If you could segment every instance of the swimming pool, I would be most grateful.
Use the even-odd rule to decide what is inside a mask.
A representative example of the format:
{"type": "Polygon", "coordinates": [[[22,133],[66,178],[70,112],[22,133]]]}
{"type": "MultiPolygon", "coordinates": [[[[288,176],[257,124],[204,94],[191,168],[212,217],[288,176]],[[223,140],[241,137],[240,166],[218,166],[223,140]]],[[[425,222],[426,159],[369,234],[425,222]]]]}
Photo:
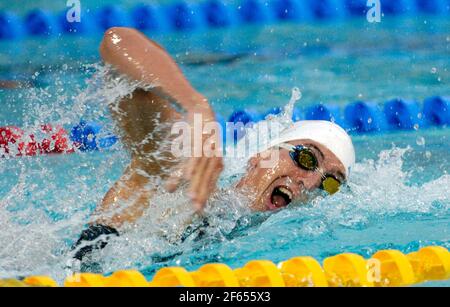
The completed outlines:
{"type": "MultiPolygon", "coordinates": [[[[328,256],[347,251],[369,256],[379,249],[395,248],[407,253],[432,243],[450,248],[450,155],[449,128],[430,128],[353,136],[357,154],[357,164],[347,190],[331,198],[320,199],[305,207],[295,206],[273,214],[250,214],[240,206],[232,190],[228,190],[214,201],[209,212],[211,219],[204,238],[175,244],[161,238],[150,223],[143,223],[107,246],[101,253],[103,274],[125,268],[139,269],[149,278],[162,266],[179,265],[193,270],[208,262],[222,262],[236,268],[253,259],[267,259],[277,262],[298,255],[309,255],[321,260],[328,256]]],[[[269,25],[210,31],[201,33],[177,33],[153,37],[173,54],[195,87],[208,97],[216,111],[225,117],[243,106],[262,112],[273,106],[283,107],[288,101],[292,87],[298,86],[304,95],[297,107],[303,108],[320,102],[341,105],[357,100],[383,102],[396,97],[420,100],[435,95],[448,95],[450,88],[450,32],[450,21],[444,17],[421,16],[413,19],[406,17],[387,18],[375,26],[361,20],[338,21],[330,23],[269,25]]],[[[71,257],[70,246],[77,238],[96,204],[121,173],[129,158],[118,143],[112,150],[90,153],[0,160],[0,225],[4,226],[0,238],[0,277],[8,277],[43,274],[62,280],[71,257]]],[[[35,39],[19,43],[1,42],[0,75],[2,79],[31,80],[35,88],[0,91],[1,102],[0,125],[35,126],[42,123],[57,123],[69,127],[83,118],[104,123],[109,130],[114,130],[105,104],[110,94],[102,85],[96,72],[100,68],[91,65],[99,62],[97,48],[100,37],[83,38],[63,37],[49,40],[35,39]]],[[[175,213],[158,229],[167,235],[176,231],[176,224],[190,212],[180,210],[188,201],[180,195],[157,197],[155,204],[173,204],[175,213]]],[[[450,285],[448,281],[434,284],[450,285]]]]}

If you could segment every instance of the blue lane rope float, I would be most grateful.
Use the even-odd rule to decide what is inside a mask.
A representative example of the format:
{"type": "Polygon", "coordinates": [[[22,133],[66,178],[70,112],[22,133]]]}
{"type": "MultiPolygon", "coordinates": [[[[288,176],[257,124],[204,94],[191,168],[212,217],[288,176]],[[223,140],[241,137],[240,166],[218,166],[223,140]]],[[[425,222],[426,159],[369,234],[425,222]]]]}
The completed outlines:
{"type": "Polygon", "coordinates": [[[423,113],[425,121],[432,125],[439,125],[437,126],[446,125],[450,125],[450,97],[442,97],[437,96],[428,98],[424,102],[424,106],[423,113]]]}
{"type": "Polygon", "coordinates": [[[307,108],[305,112],[305,119],[308,120],[321,120],[332,121],[337,123],[343,126],[343,122],[341,114],[341,109],[337,106],[333,105],[329,105],[317,104],[319,105],[314,105],[307,108]]]}
{"type": "MultiPolygon", "coordinates": [[[[332,105],[319,104],[308,107],[304,110],[297,108],[294,109],[293,120],[296,121],[304,119],[309,120],[325,120],[335,122],[351,133],[377,133],[395,130],[416,130],[431,127],[436,127],[448,126],[450,123],[450,97],[435,96],[425,99],[422,107],[419,102],[401,99],[394,99],[387,101],[383,106],[373,102],[356,101],[343,107],[332,105]]],[[[252,121],[256,122],[265,118],[269,113],[276,114],[282,111],[278,108],[277,113],[272,109],[260,115],[250,110],[236,110],[229,117],[228,122],[235,123],[242,122],[244,125],[252,121]]],[[[245,133],[238,134],[243,137],[245,133]]]]}
{"type": "Polygon", "coordinates": [[[347,127],[352,131],[359,133],[376,132],[384,131],[387,127],[385,115],[382,110],[377,104],[372,102],[367,102],[360,101],[349,104],[344,110],[345,124],[342,126],[347,127]]]}
{"type": "MultiPolygon", "coordinates": [[[[418,101],[399,99],[393,99],[388,101],[383,105],[372,102],[357,101],[342,107],[334,105],[317,104],[309,107],[304,110],[300,108],[294,108],[293,121],[304,120],[326,120],[336,122],[352,134],[371,133],[379,133],[398,130],[416,130],[431,127],[444,127],[450,125],[450,97],[435,96],[425,99],[423,106],[418,101]]],[[[116,143],[118,138],[112,135],[105,136],[101,125],[93,122],[89,123],[82,121],[72,128],[70,136],[72,141],[81,144],[80,151],[90,151],[110,147],[116,143]]],[[[229,116],[227,121],[219,114],[215,116],[225,132],[227,122],[234,124],[241,123],[241,127],[235,126],[240,130],[233,133],[235,141],[244,136],[245,132],[244,126],[250,123],[255,123],[265,119],[269,115],[277,115],[283,110],[276,106],[262,113],[249,109],[236,110],[229,116]]]]}
{"type": "Polygon", "coordinates": [[[81,151],[92,151],[112,147],[118,140],[117,136],[112,135],[103,135],[104,133],[102,130],[102,125],[94,122],[90,122],[80,121],[80,123],[76,125],[71,129],[70,134],[70,140],[75,143],[77,148],[81,151]]]}
{"type": "Polygon", "coordinates": [[[384,113],[386,117],[387,124],[393,129],[399,128],[402,129],[412,129],[415,127],[419,127],[423,126],[423,116],[419,116],[420,112],[420,106],[417,101],[413,101],[398,99],[394,99],[387,102],[384,106],[384,113]]]}
{"type": "Polygon", "coordinates": [[[163,18],[157,11],[154,7],[146,4],[140,4],[136,6],[131,10],[131,18],[134,27],[142,31],[156,31],[160,30],[160,31],[164,28],[162,18],[163,18]]]}
{"type": "Polygon", "coordinates": [[[166,7],[166,12],[171,29],[176,31],[191,30],[196,28],[200,28],[202,24],[200,18],[200,13],[194,6],[183,1],[171,4],[166,7]]]}
{"type": "Polygon", "coordinates": [[[433,14],[449,10],[449,2],[445,0],[437,0],[433,1],[425,0],[417,0],[416,3],[419,11],[425,12],[426,13],[433,14]]]}
{"type": "Polygon", "coordinates": [[[58,21],[60,28],[61,33],[66,34],[75,34],[84,35],[88,33],[96,26],[92,23],[92,19],[90,18],[83,19],[83,22],[68,22],[67,19],[67,13],[68,12],[64,11],[58,14],[58,21]]]}
{"type": "Polygon", "coordinates": [[[21,24],[21,20],[14,14],[10,12],[6,11],[2,12],[0,12],[0,40],[7,40],[16,39],[23,36],[24,32],[23,31],[23,25],[21,24]]]}
{"type": "MultiPolygon", "coordinates": [[[[388,101],[382,105],[371,102],[357,101],[344,106],[318,104],[305,108],[293,108],[293,121],[305,120],[326,120],[335,122],[352,134],[377,133],[400,130],[417,130],[432,127],[448,127],[450,123],[450,97],[434,96],[424,100],[423,106],[415,100],[393,99],[388,101]]],[[[118,142],[118,137],[110,133],[100,123],[82,121],[71,128],[69,137],[79,151],[92,151],[110,148],[118,142]]],[[[235,142],[245,135],[245,125],[258,122],[266,118],[270,115],[276,115],[283,111],[280,107],[275,107],[261,113],[248,109],[236,110],[229,116],[227,122],[220,114],[216,114],[217,120],[222,127],[224,143],[228,134],[227,123],[235,124],[233,133],[235,142]]]]}
{"type": "Polygon", "coordinates": [[[24,20],[25,28],[28,34],[32,36],[51,36],[57,33],[60,29],[57,20],[56,16],[51,13],[44,10],[39,9],[35,9],[27,14],[24,20]]]}
{"type": "MultiPolygon", "coordinates": [[[[22,38],[27,36],[56,36],[67,33],[82,35],[98,34],[112,26],[132,26],[144,31],[164,32],[168,30],[176,31],[199,30],[210,28],[227,27],[243,24],[267,24],[275,22],[290,21],[332,20],[358,16],[364,18],[368,9],[366,0],[238,0],[232,3],[226,3],[219,0],[204,0],[198,3],[192,4],[180,0],[176,2],[162,5],[139,4],[128,9],[115,5],[106,5],[97,9],[89,10],[83,10],[81,14],[81,22],[68,22],[66,16],[67,11],[61,12],[49,12],[39,9],[32,10],[23,16],[18,16],[12,12],[0,11],[0,40],[9,40],[22,38]]],[[[391,1],[382,1],[382,11],[387,16],[394,16],[402,14],[427,14],[450,15],[450,0],[393,0],[391,1]]]]}
{"type": "Polygon", "coordinates": [[[213,28],[226,27],[231,25],[235,23],[236,21],[234,14],[229,10],[225,4],[217,0],[209,0],[200,4],[201,9],[206,21],[206,25],[213,28]]]}

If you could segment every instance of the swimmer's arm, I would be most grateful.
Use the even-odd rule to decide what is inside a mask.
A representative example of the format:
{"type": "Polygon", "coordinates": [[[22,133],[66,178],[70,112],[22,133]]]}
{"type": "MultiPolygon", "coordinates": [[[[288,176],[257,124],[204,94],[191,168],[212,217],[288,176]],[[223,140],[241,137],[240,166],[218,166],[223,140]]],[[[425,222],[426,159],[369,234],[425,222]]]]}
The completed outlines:
{"type": "Polygon", "coordinates": [[[156,87],[172,100],[180,104],[180,106],[189,112],[196,111],[213,115],[207,99],[195,90],[183,75],[179,67],[164,49],[160,46],[135,29],[118,27],[114,27],[106,31],[100,46],[100,54],[105,62],[112,65],[121,73],[126,75],[136,81],[141,82],[146,86],[156,87]]]}
{"type": "MultiPolygon", "coordinates": [[[[100,47],[101,56],[105,62],[112,65],[121,73],[148,86],[154,86],[171,100],[181,105],[186,112],[186,120],[192,124],[194,114],[201,114],[205,123],[215,120],[215,116],[206,98],[195,90],[186,79],[175,62],[164,49],[141,33],[133,29],[127,28],[110,28],[105,34],[100,47]]],[[[189,194],[198,212],[203,209],[210,195],[215,189],[216,183],[223,168],[223,162],[221,157],[192,157],[180,167],[180,171],[173,172],[173,174],[167,182],[166,187],[169,192],[175,191],[182,181],[189,181],[189,194]]],[[[205,140],[209,135],[203,134],[205,140]]],[[[194,142],[194,146],[198,146],[198,142],[194,142]]],[[[192,152],[198,151],[194,148],[192,152]]]]}

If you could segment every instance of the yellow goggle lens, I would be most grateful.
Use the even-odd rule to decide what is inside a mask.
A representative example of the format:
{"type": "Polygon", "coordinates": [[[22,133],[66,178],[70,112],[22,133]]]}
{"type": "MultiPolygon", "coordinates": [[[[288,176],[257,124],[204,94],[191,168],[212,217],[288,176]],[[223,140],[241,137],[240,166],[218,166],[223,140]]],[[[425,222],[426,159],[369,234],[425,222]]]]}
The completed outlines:
{"type": "Polygon", "coordinates": [[[303,151],[299,153],[298,158],[298,164],[305,168],[309,170],[312,170],[316,168],[317,167],[317,163],[314,156],[309,152],[307,151],[303,151]]]}
{"type": "Polygon", "coordinates": [[[331,195],[339,191],[340,185],[341,185],[339,181],[332,177],[327,177],[327,178],[323,180],[322,185],[324,190],[331,195]]]}

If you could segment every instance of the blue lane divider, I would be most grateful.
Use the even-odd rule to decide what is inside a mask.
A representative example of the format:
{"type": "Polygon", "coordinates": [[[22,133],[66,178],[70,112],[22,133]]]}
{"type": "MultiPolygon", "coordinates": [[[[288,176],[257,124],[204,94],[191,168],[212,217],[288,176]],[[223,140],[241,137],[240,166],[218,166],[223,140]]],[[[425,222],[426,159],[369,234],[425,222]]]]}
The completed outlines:
{"type": "Polygon", "coordinates": [[[234,123],[238,123],[239,122],[243,123],[244,125],[250,122],[257,122],[263,119],[263,117],[256,113],[252,111],[246,110],[237,110],[232,113],[228,119],[228,122],[234,123]]]}
{"type": "Polygon", "coordinates": [[[446,0],[417,0],[416,5],[417,5],[417,9],[422,12],[432,14],[438,14],[442,12],[448,11],[450,8],[450,2],[446,0]]]}
{"type": "Polygon", "coordinates": [[[263,119],[265,119],[267,116],[272,115],[277,115],[281,113],[283,111],[282,108],[278,107],[275,107],[271,108],[262,114],[263,115],[258,118],[263,119]]]}
{"type": "Polygon", "coordinates": [[[306,2],[302,2],[293,0],[275,0],[272,4],[273,13],[276,19],[281,20],[293,20],[310,19],[311,15],[305,7],[306,2]]]}
{"type": "MultiPolygon", "coordinates": [[[[17,39],[25,36],[20,34],[25,33],[31,36],[54,36],[67,33],[82,35],[98,34],[112,26],[132,26],[144,31],[164,32],[168,30],[181,31],[223,27],[252,23],[267,24],[278,21],[288,20],[293,21],[328,20],[349,17],[359,17],[364,18],[368,9],[366,0],[238,0],[232,3],[218,0],[203,0],[193,5],[182,0],[177,1],[161,5],[139,4],[129,9],[116,5],[106,5],[97,9],[83,10],[81,14],[81,22],[69,23],[65,17],[67,12],[49,12],[39,9],[33,10],[21,17],[6,11],[0,11],[0,40],[17,39]]],[[[382,2],[382,11],[386,16],[404,14],[450,14],[450,0],[391,0],[382,2]]]]}
{"type": "Polygon", "coordinates": [[[131,20],[134,27],[142,31],[163,31],[168,27],[164,23],[163,17],[158,14],[158,11],[153,6],[146,4],[139,4],[131,10],[131,20]]]}
{"type": "Polygon", "coordinates": [[[197,28],[199,28],[203,25],[201,17],[201,13],[196,6],[187,3],[183,1],[177,3],[171,4],[167,7],[166,7],[168,19],[171,25],[172,29],[176,31],[191,30],[197,28]]]}
{"type": "Polygon", "coordinates": [[[67,13],[68,12],[64,11],[60,13],[58,17],[57,17],[59,24],[61,28],[61,32],[65,34],[86,34],[93,30],[96,26],[96,25],[92,23],[92,19],[90,18],[83,19],[83,22],[68,22],[67,19],[67,13]]]}
{"type": "Polygon", "coordinates": [[[394,99],[387,102],[384,106],[384,112],[386,116],[387,123],[391,129],[413,129],[414,127],[418,127],[423,126],[422,116],[419,103],[415,101],[404,100],[400,99],[394,99]]]}
{"type": "Polygon", "coordinates": [[[270,8],[261,1],[257,0],[242,0],[238,7],[238,11],[240,19],[242,23],[268,23],[273,20],[270,8]]]}
{"type": "Polygon", "coordinates": [[[345,8],[344,2],[339,0],[324,0],[320,1],[308,0],[313,13],[316,18],[321,20],[328,19],[343,17],[348,14],[345,8]]]}
{"type": "MultiPolygon", "coordinates": [[[[421,129],[432,126],[439,127],[450,125],[450,98],[437,96],[426,99],[422,105],[416,101],[400,99],[394,99],[387,101],[383,106],[372,102],[359,101],[351,103],[344,107],[340,107],[335,105],[325,105],[321,104],[310,106],[303,110],[299,108],[294,108],[293,117],[293,121],[304,120],[326,120],[335,122],[351,133],[377,133],[392,130],[404,130],[421,129]]],[[[254,112],[246,110],[235,110],[227,120],[234,123],[241,122],[245,125],[250,122],[257,122],[267,117],[268,114],[276,114],[280,112],[281,108],[273,108],[268,111],[264,112],[260,115],[254,112]]],[[[246,134],[239,133],[241,137],[246,134]]]]}
{"type": "Polygon", "coordinates": [[[319,104],[307,108],[305,112],[305,119],[308,120],[325,120],[335,122],[341,126],[345,126],[344,122],[343,121],[341,110],[338,106],[332,105],[327,105],[319,104]]]}
{"type": "Polygon", "coordinates": [[[0,11],[0,40],[15,39],[22,37],[24,33],[22,25],[20,19],[14,14],[10,12],[5,11],[3,12],[0,11]]]}
{"type": "MultiPolygon", "coordinates": [[[[351,103],[344,107],[320,104],[309,107],[304,110],[295,107],[293,114],[293,120],[326,120],[335,122],[351,133],[378,133],[391,130],[408,130],[432,127],[443,127],[450,126],[450,97],[435,96],[425,99],[422,106],[417,101],[400,99],[392,99],[381,105],[371,102],[358,101],[351,103]]],[[[90,151],[109,148],[118,142],[118,137],[104,131],[100,123],[82,121],[71,129],[70,138],[80,151],[90,151]]],[[[261,113],[250,110],[236,110],[229,117],[227,122],[237,124],[233,132],[235,142],[245,135],[244,125],[259,122],[271,114],[279,114],[283,109],[276,107],[261,113]]],[[[220,114],[216,114],[216,119],[222,127],[224,144],[228,133],[226,121],[220,114]]]]}
{"type": "Polygon", "coordinates": [[[403,0],[397,0],[393,1],[382,1],[382,12],[386,14],[387,15],[398,15],[404,13],[413,12],[415,9],[415,5],[413,1],[403,0]]]}
{"type": "Polygon", "coordinates": [[[227,6],[223,3],[217,0],[208,0],[201,4],[200,5],[202,11],[201,13],[205,16],[205,20],[207,25],[213,28],[224,27],[230,26],[236,23],[236,17],[232,10],[229,10],[227,6]]]}
{"type": "Polygon", "coordinates": [[[383,112],[379,106],[375,103],[365,102],[360,101],[349,104],[345,109],[345,119],[349,129],[353,131],[361,133],[364,132],[372,132],[383,131],[387,127],[383,112]]]}
{"type": "MultiPolygon", "coordinates": [[[[245,134],[245,126],[249,123],[255,123],[265,118],[252,110],[237,110],[230,115],[228,122],[235,124],[237,125],[234,127],[233,136],[234,142],[235,142],[242,138],[245,134]]],[[[227,135],[229,132],[226,126],[222,126],[224,131],[225,131],[224,135],[227,135]]]]}
{"type": "Polygon", "coordinates": [[[49,12],[39,9],[35,9],[27,14],[24,21],[25,27],[30,35],[37,36],[51,36],[61,31],[60,30],[57,20],[56,16],[49,12]]]}
{"type": "Polygon", "coordinates": [[[113,135],[101,136],[102,125],[94,122],[86,122],[82,120],[82,121],[71,129],[70,134],[70,138],[72,142],[74,142],[80,151],[91,151],[100,149],[104,148],[108,148],[114,145],[118,141],[117,137],[113,135]]]}
{"type": "Polygon", "coordinates": [[[450,97],[442,97],[437,96],[433,97],[427,98],[424,102],[423,114],[424,118],[429,124],[434,125],[440,126],[445,125],[450,125],[450,97]]]}
{"type": "Polygon", "coordinates": [[[293,119],[293,121],[297,121],[304,120],[305,118],[305,117],[302,111],[298,108],[294,108],[293,113],[292,121],[293,119]]]}
{"type": "Polygon", "coordinates": [[[105,31],[110,28],[114,26],[131,26],[131,22],[128,17],[129,17],[128,13],[120,7],[116,5],[108,5],[99,9],[95,15],[97,21],[101,31],[105,31]]]}
{"type": "Polygon", "coordinates": [[[366,4],[366,1],[354,0],[345,0],[345,2],[344,4],[346,8],[349,15],[354,16],[361,16],[361,15],[365,16],[367,12],[368,8],[366,4]]]}

